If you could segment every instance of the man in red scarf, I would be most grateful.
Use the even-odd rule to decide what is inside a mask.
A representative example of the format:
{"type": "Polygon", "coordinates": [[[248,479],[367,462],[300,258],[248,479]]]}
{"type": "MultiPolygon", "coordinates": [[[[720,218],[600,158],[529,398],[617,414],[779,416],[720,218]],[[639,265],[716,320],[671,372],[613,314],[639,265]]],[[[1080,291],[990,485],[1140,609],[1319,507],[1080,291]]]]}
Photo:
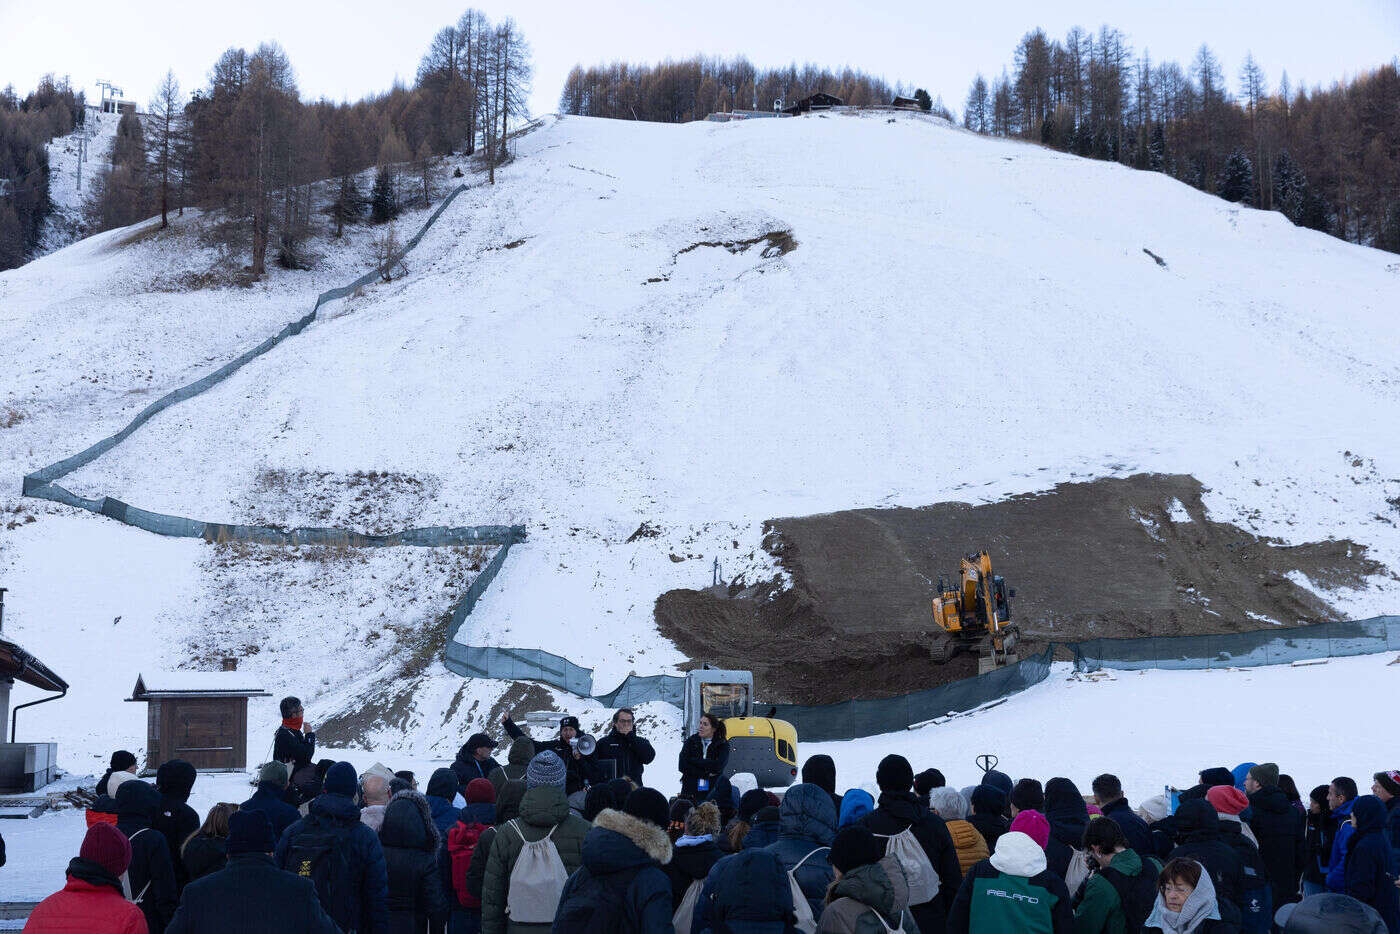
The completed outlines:
{"type": "Polygon", "coordinates": [[[290,776],[289,789],[296,793],[299,801],[306,796],[308,788],[315,784],[315,768],[312,761],[315,754],[316,736],[310,725],[304,722],[304,710],[301,702],[296,696],[288,696],[280,702],[282,724],[276,731],[274,741],[273,760],[286,764],[290,776]]]}

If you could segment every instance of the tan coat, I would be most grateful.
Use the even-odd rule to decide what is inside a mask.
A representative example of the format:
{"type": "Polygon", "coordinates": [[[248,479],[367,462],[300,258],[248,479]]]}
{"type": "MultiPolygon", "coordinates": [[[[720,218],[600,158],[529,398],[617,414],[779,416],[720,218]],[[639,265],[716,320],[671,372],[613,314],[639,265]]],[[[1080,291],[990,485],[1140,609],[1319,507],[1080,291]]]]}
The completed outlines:
{"type": "Polygon", "coordinates": [[[991,856],[985,840],[973,825],[964,820],[952,820],[945,823],[956,848],[959,865],[964,876],[978,862],[991,856]]]}

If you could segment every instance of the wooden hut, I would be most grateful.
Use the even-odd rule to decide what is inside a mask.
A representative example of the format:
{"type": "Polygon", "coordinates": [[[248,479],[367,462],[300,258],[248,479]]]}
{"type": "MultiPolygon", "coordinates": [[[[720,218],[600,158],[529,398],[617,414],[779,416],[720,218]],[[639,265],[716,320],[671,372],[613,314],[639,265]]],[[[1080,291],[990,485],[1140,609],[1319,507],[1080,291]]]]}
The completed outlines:
{"type": "Polygon", "coordinates": [[[248,706],[249,697],[270,697],[269,693],[254,684],[248,675],[237,672],[150,671],[139,675],[130,702],[147,702],[148,735],[144,773],[151,773],[164,761],[178,758],[189,762],[199,771],[240,771],[247,768],[248,706]]]}

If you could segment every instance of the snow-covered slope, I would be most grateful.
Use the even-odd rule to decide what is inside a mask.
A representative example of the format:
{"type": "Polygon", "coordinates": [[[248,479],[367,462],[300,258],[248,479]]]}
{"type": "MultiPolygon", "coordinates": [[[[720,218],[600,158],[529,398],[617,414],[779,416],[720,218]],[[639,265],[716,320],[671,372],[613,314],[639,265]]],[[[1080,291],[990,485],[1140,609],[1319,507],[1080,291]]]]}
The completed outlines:
{"type": "Polygon", "coordinates": [[[50,197],[55,210],[45,219],[36,256],[47,254],[70,244],[84,236],[83,204],[90,192],[92,179],[109,164],[120,115],[104,114],[95,106],[86,109],[86,125],[65,136],[53,139],[47,146],[50,172],[50,197]],[[87,138],[87,160],[81,160],[80,138],[87,138]]]}
{"type": "MultiPolygon", "coordinates": [[[[1387,566],[1400,566],[1400,536],[1388,498],[1400,494],[1400,387],[1400,267],[1392,257],[1292,227],[1280,215],[1241,209],[1157,175],[969,134],[916,114],[672,126],[566,117],[525,136],[495,185],[459,197],[409,261],[410,275],[330,308],[321,321],[205,395],[165,412],[119,448],[64,481],[73,490],[203,519],[308,523],[326,512],[373,531],[400,524],[527,523],[529,532],[458,637],[473,643],[547,648],[596,668],[600,690],[628,673],[667,670],[684,659],[654,631],[652,604],[663,589],[709,584],[715,559],[726,578],[774,573],[759,545],[762,519],[850,507],[998,497],[1084,477],[1151,471],[1193,474],[1209,486],[1212,515],[1292,542],[1337,535],[1363,543],[1387,566]],[[364,474],[389,477],[362,512],[364,474]],[[660,534],[632,537],[644,522],[660,534]]],[[[24,376],[0,377],[6,398],[63,396],[78,360],[63,290],[83,293],[101,327],[143,326],[139,301],[121,296],[111,317],[102,312],[102,244],[85,243],[0,278],[1,327],[20,327],[39,362],[24,376]]],[[[299,291],[280,309],[260,293],[245,302],[150,296],[151,313],[194,326],[131,340],[164,385],[233,354],[307,306],[299,291]]],[[[134,404],[104,407],[140,379],[104,370],[100,398],[23,434],[33,453],[5,456],[16,476],[118,429],[134,404]]],[[[1396,581],[1382,578],[1369,591],[1328,596],[1357,616],[1395,607],[1396,581]]],[[[53,633],[22,609],[18,625],[40,655],[53,633]]]]}

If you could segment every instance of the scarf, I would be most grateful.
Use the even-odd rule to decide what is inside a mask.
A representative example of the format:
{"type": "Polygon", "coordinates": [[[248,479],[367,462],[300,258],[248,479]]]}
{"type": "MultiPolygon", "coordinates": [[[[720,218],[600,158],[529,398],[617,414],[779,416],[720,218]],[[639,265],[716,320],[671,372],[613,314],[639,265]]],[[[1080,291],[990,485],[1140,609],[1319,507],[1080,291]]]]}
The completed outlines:
{"type": "Polygon", "coordinates": [[[301,731],[305,716],[293,718],[282,718],[282,726],[297,732],[301,731]]]}
{"type": "Polygon", "coordinates": [[[1214,886],[1208,872],[1203,866],[1199,883],[1186,900],[1180,912],[1173,912],[1166,908],[1164,898],[1159,894],[1150,915],[1144,927],[1158,927],[1166,934],[1188,934],[1195,931],[1207,920],[1221,919],[1214,886]]]}

